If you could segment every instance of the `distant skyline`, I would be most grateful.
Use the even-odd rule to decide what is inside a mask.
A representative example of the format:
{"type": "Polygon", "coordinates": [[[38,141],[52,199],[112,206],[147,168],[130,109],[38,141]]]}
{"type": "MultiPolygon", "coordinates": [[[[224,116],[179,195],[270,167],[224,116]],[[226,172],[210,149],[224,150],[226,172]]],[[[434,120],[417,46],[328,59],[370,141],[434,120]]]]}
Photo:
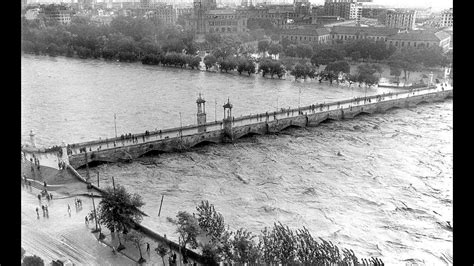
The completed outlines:
{"type": "MultiPolygon", "coordinates": [[[[432,7],[433,11],[445,9],[453,7],[453,0],[372,0],[374,1],[368,5],[380,5],[402,7],[412,8],[415,7],[432,7]]],[[[28,0],[28,3],[50,3],[71,2],[70,0],[28,0]]],[[[253,2],[265,2],[263,1],[278,3],[276,2],[287,3],[292,3],[294,0],[253,0],[253,2]]],[[[156,2],[165,2],[172,3],[170,2],[183,3],[192,3],[192,0],[179,0],[175,1],[169,0],[153,0],[156,2]]],[[[217,0],[217,2],[227,3],[231,3],[240,4],[242,0],[217,0]]],[[[323,5],[325,0],[310,0],[311,3],[317,5],[323,5]]],[[[141,0],[124,0],[122,1],[138,2],[141,0]]],[[[97,0],[97,2],[104,2],[104,0],[97,0]]],[[[114,0],[113,2],[123,2],[118,0],[114,0]]],[[[77,0],[73,1],[77,3],[77,0]]]]}

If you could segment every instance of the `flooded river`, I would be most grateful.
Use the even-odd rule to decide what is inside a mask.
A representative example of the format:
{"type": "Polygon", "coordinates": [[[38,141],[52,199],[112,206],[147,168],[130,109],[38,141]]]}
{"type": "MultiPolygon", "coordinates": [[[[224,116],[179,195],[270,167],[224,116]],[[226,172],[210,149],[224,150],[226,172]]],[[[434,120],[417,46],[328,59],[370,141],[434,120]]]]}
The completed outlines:
{"type": "MultiPolygon", "coordinates": [[[[253,137],[230,144],[202,146],[184,153],[164,154],[146,159],[146,164],[139,161],[127,164],[101,165],[90,170],[100,172],[101,186],[111,185],[111,177],[131,191],[141,194],[146,204],[142,209],[150,215],[142,223],[176,241],[173,227],[165,217],[174,217],[179,210],[195,211],[195,206],[202,200],[209,200],[224,217],[232,230],[242,227],[256,233],[278,221],[295,229],[304,226],[315,236],[323,237],[342,247],[352,248],[359,257],[379,256],[390,265],[417,262],[433,265],[452,263],[452,232],[446,224],[452,221],[452,167],[453,163],[452,134],[452,99],[444,102],[422,105],[408,109],[395,109],[383,114],[363,115],[351,120],[335,121],[304,129],[290,129],[279,134],[253,137]],[[157,216],[162,194],[165,195],[161,215],[157,216]]],[[[39,57],[22,57],[22,140],[27,141],[29,129],[36,130],[41,145],[54,145],[64,139],[68,142],[89,140],[114,135],[113,115],[117,112],[117,128],[119,132],[140,132],[147,129],[179,126],[179,111],[184,124],[194,124],[196,111],[195,100],[200,91],[208,101],[207,106],[208,120],[214,120],[214,98],[218,99],[218,107],[229,97],[234,105],[234,116],[276,109],[276,105],[283,107],[302,105],[364,95],[365,89],[321,85],[316,82],[296,82],[145,66],[137,64],[106,63],[102,61],[39,57]]],[[[377,89],[369,89],[366,94],[377,94],[377,89]]],[[[217,118],[222,117],[222,108],[218,108],[217,118]]]]}

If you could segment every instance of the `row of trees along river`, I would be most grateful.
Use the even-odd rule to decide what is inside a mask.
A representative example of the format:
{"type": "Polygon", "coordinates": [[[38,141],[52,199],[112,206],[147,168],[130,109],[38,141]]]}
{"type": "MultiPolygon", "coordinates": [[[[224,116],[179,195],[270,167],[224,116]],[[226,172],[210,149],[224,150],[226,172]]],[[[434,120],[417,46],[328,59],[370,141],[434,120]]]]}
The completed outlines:
{"type": "MultiPolygon", "coordinates": [[[[236,71],[240,74],[245,73],[249,75],[256,73],[266,76],[282,78],[286,74],[290,74],[296,79],[316,78],[320,81],[326,80],[331,83],[335,80],[339,82],[338,75],[342,74],[343,81],[363,83],[370,86],[378,83],[380,77],[375,74],[383,72],[381,64],[390,66],[390,74],[398,80],[403,71],[405,82],[409,79],[410,72],[418,71],[422,69],[448,66],[452,61],[452,52],[446,54],[438,47],[397,50],[393,47],[387,47],[384,42],[377,42],[366,39],[355,40],[347,43],[325,44],[300,44],[284,39],[278,43],[274,29],[271,40],[259,40],[257,46],[248,45],[249,42],[257,42],[256,31],[229,36],[222,36],[218,34],[206,34],[204,42],[197,43],[192,33],[181,30],[180,26],[163,26],[158,22],[145,19],[119,16],[113,19],[110,25],[98,25],[83,17],[74,17],[70,25],[63,25],[50,21],[22,19],[22,50],[26,53],[85,58],[98,58],[128,62],[140,61],[144,64],[199,69],[202,60],[206,70],[218,69],[222,72],[236,71]],[[348,60],[367,63],[358,67],[356,72],[351,74],[348,60]],[[250,55],[257,52],[270,55],[270,58],[256,59],[250,55]],[[210,53],[203,58],[197,53],[206,49],[210,53]],[[278,55],[280,60],[272,59],[278,55]],[[322,71],[319,66],[326,66],[322,71]]],[[[256,28],[263,23],[252,25],[250,27],[256,28]]]]}

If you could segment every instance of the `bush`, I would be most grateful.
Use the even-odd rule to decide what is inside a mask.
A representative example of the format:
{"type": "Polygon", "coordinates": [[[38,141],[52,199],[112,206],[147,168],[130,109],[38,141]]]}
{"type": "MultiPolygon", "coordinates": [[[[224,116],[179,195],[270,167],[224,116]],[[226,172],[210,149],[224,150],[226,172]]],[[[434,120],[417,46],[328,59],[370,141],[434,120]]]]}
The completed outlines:
{"type": "Polygon", "coordinates": [[[142,61],[141,59],[142,64],[149,65],[157,65],[161,62],[162,58],[159,56],[157,56],[152,54],[148,54],[144,56],[143,55],[142,61]]]}
{"type": "Polygon", "coordinates": [[[23,261],[21,265],[24,266],[43,266],[45,265],[43,260],[39,257],[35,255],[31,256],[28,256],[24,257],[23,261]]]}
{"type": "Polygon", "coordinates": [[[204,57],[204,62],[206,69],[207,70],[211,69],[217,62],[216,56],[215,58],[213,55],[208,55],[204,57]]]}
{"type": "Polygon", "coordinates": [[[85,47],[79,46],[81,47],[76,48],[77,54],[79,57],[80,58],[84,59],[89,58],[91,57],[92,53],[90,49],[85,47]]]}

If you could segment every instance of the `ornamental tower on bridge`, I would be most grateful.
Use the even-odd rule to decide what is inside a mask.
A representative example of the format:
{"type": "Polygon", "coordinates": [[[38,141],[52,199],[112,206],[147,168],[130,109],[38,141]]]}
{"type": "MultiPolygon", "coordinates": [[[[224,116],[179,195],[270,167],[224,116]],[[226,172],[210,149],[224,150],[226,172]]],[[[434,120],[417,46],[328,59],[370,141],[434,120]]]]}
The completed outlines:
{"type": "Polygon", "coordinates": [[[206,132],[206,126],[205,128],[206,120],[205,103],[206,101],[201,97],[201,93],[199,93],[199,96],[197,100],[196,99],[197,107],[197,116],[198,132],[206,132]]]}
{"type": "Polygon", "coordinates": [[[232,142],[233,140],[233,134],[232,125],[233,121],[232,112],[232,105],[228,98],[228,102],[223,105],[224,111],[224,117],[223,121],[224,131],[224,142],[232,142]]]}

